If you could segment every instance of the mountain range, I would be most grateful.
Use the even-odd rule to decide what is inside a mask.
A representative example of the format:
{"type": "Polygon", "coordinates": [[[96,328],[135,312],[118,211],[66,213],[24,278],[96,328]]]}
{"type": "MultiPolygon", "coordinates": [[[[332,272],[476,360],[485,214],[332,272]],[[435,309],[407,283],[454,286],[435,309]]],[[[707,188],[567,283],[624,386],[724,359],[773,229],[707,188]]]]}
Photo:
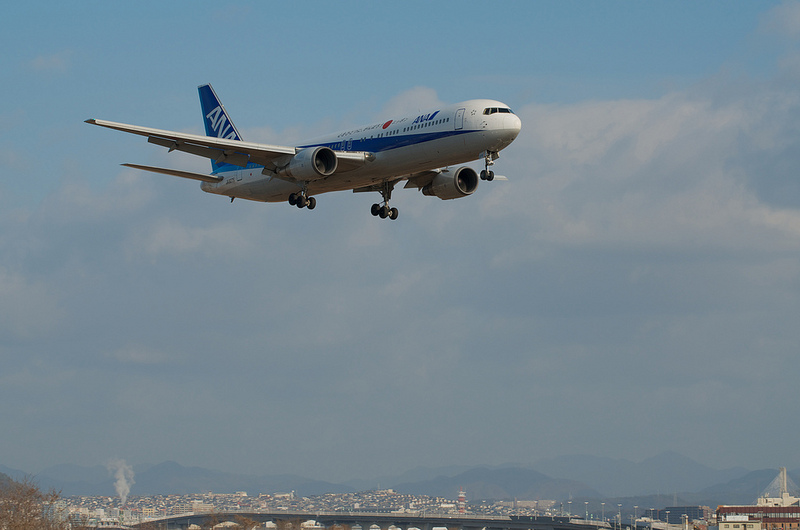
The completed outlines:
{"type": "MultiPolygon", "coordinates": [[[[710,505],[753,502],[779,472],[775,469],[751,471],[743,468],[715,470],[676,453],[667,452],[637,463],[626,460],[577,455],[542,460],[533,464],[474,467],[417,468],[401,475],[337,483],[328,482],[292,475],[252,475],[231,473],[196,467],[186,467],[174,462],[134,466],[130,495],[183,494],[207,492],[228,493],[239,491],[271,493],[293,491],[302,496],[361,491],[383,487],[406,493],[456,498],[459,488],[465,488],[469,500],[551,499],[556,500],[574,499],[577,507],[584,500],[610,500],[643,506],[665,506],[674,504],[710,505]]],[[[115,495],[115,479],[105,466],[84,467],[73,465],[59,465],[44,470],[33,478],[44,489],[55,489],[63,495],[115,495]]],[[[15,478],[27,476],[24,472],[0,465],[0,472],[15,478]]],[[[800,469],[788,473],[797,482],[800,469]]]]}

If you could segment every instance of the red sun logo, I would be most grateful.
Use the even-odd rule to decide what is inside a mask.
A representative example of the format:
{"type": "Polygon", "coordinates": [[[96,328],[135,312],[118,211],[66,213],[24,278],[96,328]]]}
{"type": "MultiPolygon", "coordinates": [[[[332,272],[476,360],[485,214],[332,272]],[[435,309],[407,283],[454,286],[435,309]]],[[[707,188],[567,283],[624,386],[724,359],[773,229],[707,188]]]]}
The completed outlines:
{"type": "Polygon", "coordinates": [[[385,123],[384,123],[382,127],[383,129],[387,129],[391,124],[393,121],[394,120],[390,120],[385,123]]]}

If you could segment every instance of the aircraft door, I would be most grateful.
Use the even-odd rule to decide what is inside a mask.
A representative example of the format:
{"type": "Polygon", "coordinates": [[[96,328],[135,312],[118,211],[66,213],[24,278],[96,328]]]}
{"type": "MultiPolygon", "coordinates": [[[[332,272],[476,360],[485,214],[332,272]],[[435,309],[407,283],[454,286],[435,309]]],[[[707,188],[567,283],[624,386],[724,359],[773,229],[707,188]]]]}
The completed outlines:
{"type": "Polygon", "coordinates": [[[457,110],[455,117],[455,122],[454,124],[455,130],[459,130],[463,129],[463,122],[465,110],[465,108],[461,108],[457,110]]]}

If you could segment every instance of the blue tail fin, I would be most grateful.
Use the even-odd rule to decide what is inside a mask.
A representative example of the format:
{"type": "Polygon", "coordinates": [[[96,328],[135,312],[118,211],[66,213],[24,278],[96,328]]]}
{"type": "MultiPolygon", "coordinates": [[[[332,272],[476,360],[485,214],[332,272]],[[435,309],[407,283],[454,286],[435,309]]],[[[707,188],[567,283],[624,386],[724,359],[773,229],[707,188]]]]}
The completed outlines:
{"type": "MultiPolygon", "coordinates": [[[[238,140],[242,140],[237,130],[210,84],[206,84],[198,87],[206,134],[207,136],[238,140]]],[[[226,169],[239,169],[231,164],[222,164],[212,161],[212,167],[214,172],[226,169]]]]}

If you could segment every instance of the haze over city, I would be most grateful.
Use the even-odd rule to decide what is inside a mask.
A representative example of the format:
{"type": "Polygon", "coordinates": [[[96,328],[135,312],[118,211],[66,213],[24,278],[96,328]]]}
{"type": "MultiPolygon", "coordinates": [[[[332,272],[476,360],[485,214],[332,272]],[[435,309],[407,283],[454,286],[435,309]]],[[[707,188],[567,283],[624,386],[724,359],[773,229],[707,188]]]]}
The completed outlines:
{"type": "Polygon", "coordinates": [[[7,6],[2,42],[3,103],[0,118],[0,464],[34,474],[55,464],[104,465],[119,459],[128,465],[168,461],[240,473],[290,473],[339,482],[435,466],[530,463],[561,455],[584,454],[637,461],[672,450],[716,469],[800,467],[797,346],[800,342],[800,119],[800,2],[422,2],[168,3],[155,2],[54,4],[34,1],[7,6]],[[484,96],[507,103],[522,120],[522,132],[494,166],[509,182],[483,182],[471,197],[446,202],[397,188],[392,202],[404,212],[397,222],[381,222],[368,214],[373,194],[334,193],[321,196],[314,212],[205,195],[194,182],[120,167],[126,161],[208,173],[208,162],[82,122],[90,117],[203,134],[196,86],[211,82],[246,140],[285,145],[395,114],[484,96]]]}

